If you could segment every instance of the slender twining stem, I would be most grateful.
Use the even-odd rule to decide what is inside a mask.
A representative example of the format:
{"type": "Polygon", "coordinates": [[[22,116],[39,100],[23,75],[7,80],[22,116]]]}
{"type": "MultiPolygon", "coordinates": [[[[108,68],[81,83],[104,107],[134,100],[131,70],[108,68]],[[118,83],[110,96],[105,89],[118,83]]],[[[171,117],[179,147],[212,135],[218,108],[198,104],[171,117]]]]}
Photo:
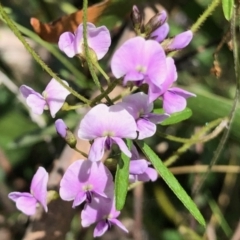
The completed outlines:
{"type": "Polygon", "coordinates": [[[85,157],[88,158],[88,155],[77,148],[76,147],[73,149],[85,157]]]}
{"type": "Polygon", "coordinates": [[[26,49],[41,67],[52,77],[60,84],[65,88],[72,94],[84,103],[89,104],[90,101],[78,93],[70,87],[63,82],[57,75],[57,74],[52,71],[45,63],[40,57],[30,46],[20,32],[13,22],[9,17],[3,8],[1,4],[0,5],[0,13],[2,17],[5,21],[9,27],[13,32],[16,36],[22,43],[26,49]]]}
{"type": "MultiPolygon", "coordinates": [[[[101,85],[99,81],[95,71],[94,69],[94,65],[89,51],[87,39],[87,16],[88,0],[84,0],[83,3],[83,31],[84,49],[86,59],[89,69],[90,72],[93,79],[94,83],[98,86],[102,93],[104,93],[104,90],[101,85]]],[[[109,95],[106,95],[104,96],[109,103],[113,103],[112,102],[108,96],[109,95]]]]}
{"type": "Polygon", "coordinates": [[[218,119],[211,122],[205,126],[200,129],[197,133],[193,135],[189,142],[187,142],[180,147],[176,152],[176,153],[164,161],[165,166],[169,166],[173,164],[178,159],[180,155],[187,151],[192,145],[198,142],[197,140],[204,135],[213,128],[219,125],[221,129],[221,130],[226,127],[226,119],[218,119]],[[224,124],[222,125],[221,123],[223,122],[224,124]]]}
{"type": "Polygon", "coordinates": [[[237,10],[235,11],[236,7],[234,4],[234,10],[232,15],[231,24],[231,33],[232,37],[233,51],[234,65],[236,80],[236,87],[235,96],[232,108],[230,111],[229,116],[229,121],[228,128],[225,130],[218,146],[211,161],[210,162],[208,170],[204,175],[198,184],[193,194],[196,195],[201,189],[204,184],[205,181],[212,168],[216,163],[220,156],[226,142],[228,138],[233,121],[236,114],[237,106],[238,108],[240,85],[240,70],[238,52],[238,48],[236,34],[236,14],[238,18],[239,17],[237,13],[239,11],[237,11],[240,7],[239,3],[237,6],[237,10]]]}
{"type": "MultiPolygon", "coordinates": [[[[208,7],[203,13],[192,26],[190,29],[193,33],[196,33],[199,29],[201,26],[213,12],[218,6],[220,4],[221,0],[213,0],[211,4],[208,7]]],[[[172,52],[168,55],[172,57],[180,51],[175,51],[173,52],[172,52]]]]}
{"type": "Polygon", "coordinates": [[[213,12],[218,6],[220,4],[221,0],[213,0],[212,2],[204,12],[197,20],[192,26],[190,29],[193,33],[197,32],[198,30],[201,26],[213,12]]]}
{"type": "Polygon", "coordinates": [[[98,62],[95,62],[94,66],[95,66],[98,71],[103,75],[106,80],[109,86],[110,82],[110,78],[109,77],[101,67],[98,62]]]}

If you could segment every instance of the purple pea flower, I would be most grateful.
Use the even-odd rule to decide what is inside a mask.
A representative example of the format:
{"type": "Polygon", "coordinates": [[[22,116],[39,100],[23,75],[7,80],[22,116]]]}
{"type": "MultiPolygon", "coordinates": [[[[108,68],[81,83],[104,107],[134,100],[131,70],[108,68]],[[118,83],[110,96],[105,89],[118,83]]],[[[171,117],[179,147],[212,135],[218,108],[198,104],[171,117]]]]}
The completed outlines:
{"type": "Polygon", "coordinates": [[[159,27],[154,31],[152,32],[150,36],[151,38],[152,39],[160,43],[166,38],[169,32],[169,27],[168,23],[165,23],[159,27]]]}
{"type": "Polygon", "coordinates": [[[34,215],[36,211],[37,204],[40,203],[43,207],[46,213],[48,211],[47,204],[47,190],[48,174],[44,168],[43,167],[39,167],[37,171],[33,177],[30,188],[30,193],[25,192],[21,193],[22,192],[13,192],[9,193],[8,197],[15,202],[16,202],[16,207],[25,214],[28,215],[34,215]]]}
{"type": "Polygon", "coordinates": [[[150,181],[156,181],[158,177],[158,175],[157,171],[153,168],[149,167],[150,163],[144,159],[140,159],[139,153],[134,145],[132,145],[132,147],[131,151],[132,155],[129,168],[129,181],[132,182],[140,181],[145,182],[152,180],[150,181]]]}
{"type": "Polygon", "coordinates": [[[131,153],[122,139],[122,138],[135,139],[137,136],[137,128],[136,123],[132,115],[128,113],[128,111],[121,106],[115,105],[109,107],[104,104],[99,104],[91,109],[83,118],[80,124],[78,132],[78,136],[83,139],[88,140],[94,140],[91,146],[89,154],[88,159],[92,161],[100,161],[104,154],[105,146],[109,151],[113,143],[117,144],[122,152],[123,152],[129,157],[131,157],[131,153]]]}
{"type": "Polygon", "coordinates": [[[166,56],[164,50],[161,45],[157,42],[153,40],[146,40],[141,37],[135,37],[125,42],[115,53],[112,59],[111,63],[111,67],[113,75],[117,78],[124,77],[124,85],[129,81],[134,81],[138,85],[145,83],[149,84],[149,88],[158,88],[164,81],[166,77],[166,56]]]}
{"type": "Polygon", "coordinates": [[[177,74],[176,67],[172,58],[168,57],[167,60],[167,75],[166,79],[161,86],[161,91],[157,91],[159,90],[157,88],[155,92],[150,92],[149,97],[149,101],[151,102],[158,98],[159,96],[162,97],[163,103],[163,109],[164,109],[166,113],[170,114],[184,110],[186,107],[187,103],[186,99],[190,97],[195,97],[196,95],[194,94],[176,87],[171,87],[171,86],[177,79],[177,74]]]}
{"type": "MultiPolygon", "coordinates": [[[[88,45],[95,53],[98,60],[99,60],[104,57],[108,50],[111,43],[111,39],[109,30],[104,26],[103,26],[96,28],[94,24],[90,23],[87,23],[87,31],[88,45]]],[[[78,54],[82,56],[84,55],[83,38],[83,24],[80,24],[74,34],[70,32],[66,32],[61,35],[59,39],[58,45],[60,50],[64,52],[67,56],[71,58],[78,54]]]]}
{"type": "Polygon", "coordinates": [[[58,134],[63,138],[65,138],[67,136],[67,132],[68,128],[65,123],[62,119],[57,119],[55,122],[55,127],[58,134]]]}
{"type": "MultiPolygon", "coordinates": [[[[64,103],[66,98],[70,93],[70,92],[54,79],[52,79],[46,87],[46,88],[42,94],[42,95],[31,88],[25,85],[20,86],[20,91],[23,96],[26,100],[27,104],[35,114],[41,115],[42,114],[44,110],[48,110],[49,108],[52,117],[54,118],[56,113],[60,110],[64,103]]],[[[64,81],[64,83],[68,85],[68,83],[64,81]]]]}
{"type": "Polygon", "coordinates": [[[70,201],[74,200],[73,203],[73,208],[79,205],[86,200],[87,202],[91,202],[93,197],[98,197],[100,196],[106,198],[112,198],[114,190],[114,185],[112,176],[110,172],[107,167],[106,168],[102,162],[93,162],[88,160],[84,160],[80,159],[71,164],[66,171],[60,183],[60,189],[59,193],[61,198],[66,201],[70,201]]]}
{"type": "Polygon", "coordinates": [[[114,225],[118,226],[120,228],[124,231],[128,233],[128,231],[125,227],[117,218],[120,214],[120,211],[117,211],[115,207],[115,202],[113,198],[111,202],[110,202],[102,198],[97,199],[93,197],[93,201],[89,204],[86,204],[83,209],[81,213],[81,223],[83,227],[88,227],[96,222],[97,224],[94,230],[94,237],[99,237],[101,236],[114,225]]]}
{"type": "Polygon", "coordinates": [[[184,48],[189,44],[193,37],[193,34],[191,30],[189,30],[184,32],[183,32],[177,35],[171,39],[170,43],[168,43],[167,48],[166,46],[167,50],[167,51],[171,51],[180,50],[184,48]]]}
{"type": "Polygon", "coordinates": [[[148,100],[148,95],[144,94],[143,92],[139,92],[139,93],[134,94],[124,97],[121,103],[117,104],[120,105],[124,107],[134,118],[136,122],[137,126],[137,131],[139,132],[138,137],[140,140],[154,135],[156,131],[156,123],[160,123],[164,120],[170,116],[167,114],[157,114],[151,113],[153,109],[153,103],[149,103],[148,100]]]}

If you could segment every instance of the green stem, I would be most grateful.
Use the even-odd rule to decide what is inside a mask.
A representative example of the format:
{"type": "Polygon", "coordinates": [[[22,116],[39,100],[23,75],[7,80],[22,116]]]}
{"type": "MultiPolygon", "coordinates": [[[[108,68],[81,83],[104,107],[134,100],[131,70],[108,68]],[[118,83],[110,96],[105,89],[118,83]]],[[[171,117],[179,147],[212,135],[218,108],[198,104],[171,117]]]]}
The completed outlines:
{"type": "Polygon", "coordinates": [[[88,159],[88,155],[75,147],[74,150],[76,151],[88,159]]]}
{"type": "Polygon", "coordinates": [[[204,12],[197,20],[192,26],[190,29],[194,34],[206,20],[213,12],[219,4],[220,4],[221,0],[213,0],[212,2],[204,12]]]}
{"type": "Polygon", "coordinates": [[[22,43],[26,49],[38,63],[47,73],[51,76],[60,84],[70,92],[76,97],[82,101],[87,104],[89,104],[90,101],[84,97],[82,96],[70,87],[63,82],[57,75],[57,74],[52,71],[38,55],[30,46],[20,32],[13,22],[8,16],[0,3],[0,13],[6,22],[9,27],[13,32],[16,36],[22,43]]]}
{"type": "MultiPolygon", "coordinates": [[[[87,16],[88,0],[84,0],[83,3],[83,31],[84,49],[86,59],[89,69],[90,72],[95,84],[98,86],[102,93],[104,93],[104,90],[101,85],[95,72],[93,62],[91,57],[90,54],[88,46],[87,37],[87,16]]],[[[105,95],[106,100],[111,104],[112,104],[112,102],[108,96],[109,95],[105,95]]]]}
{"type": "Polygon", "coordinates": [[[231,31],[233,46],[233,51],[234,65],[236,81],[236,87],[234,100],[232,108],[230,111],[229,116],[229,122],[228,127],[224,132],[216,151],[214,151],[214,155],[210,162],[208,170],[204,175],[198,184],[195,191],[194,191],[193,195],[196,195],[201,189],[210,172],[212,167],[216,164],[227,140],[229,135],[234,118],[236,114],[237,107],[238,107],[240,91],[240,70],[238,53],[238,49],[236,33],[236,18],[237,12],[240,8],[240,4],[238,3],[237,7],[237,11],[235,11],[236,6],[234,6],[231,22],[231,31]]]}
{"type": "Polygon", "coordinates": [[[110,82],[110,78],[109,77],[101,67],[97,61],[94,65],[96,68],[96,70],[97,68],[99,72],[103,75],[106,80],[109,86],[110,82]]]}

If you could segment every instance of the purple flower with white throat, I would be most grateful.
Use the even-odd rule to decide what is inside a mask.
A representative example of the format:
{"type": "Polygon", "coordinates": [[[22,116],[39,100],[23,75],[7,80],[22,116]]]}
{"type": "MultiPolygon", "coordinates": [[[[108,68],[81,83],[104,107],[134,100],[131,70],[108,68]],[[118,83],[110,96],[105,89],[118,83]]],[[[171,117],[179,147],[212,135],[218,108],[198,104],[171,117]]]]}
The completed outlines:
{"type": "Polygon", "coordinates": [[[150,163],[144,159],[141,159],[137,150],[135,146],[133,145],[131,150],[132,154],[132,155],[129,168],[129,181],[132,182],[141,181],[146,182],[151,180],[152,181],[156,181],[158,177],[158,175],[157,171],[153,168],[149,167],[150,163]]]}
{"type": "Polygon", "coordinates": [[[164,109],[166,113],[170,114],[184,110],[186,107],[187,103],[186,99],[190,97],[195,97],[196,95],[194,94],[176,87],[171,87],[173,83],[177,80],[177,74],[176,67],[172,58],[168,57],[167,60],[167,75],[166,80],[162,83],[160,87],[161,91],[156,90],[155,92],[151,92],[151,88],[150,90],[149,99],[150,103],[159,97],[162,97],[163,103],[163,109],[164,109]]]}
{"type": "Polygon", "coordinates": [[[141,37],[135,37],[125,42],[115,53],[112,59],[111,63],[111,67],[113,75],[117,78],[124,77],[124,83],[125,85],[128,81],[132,81],[139,85],[143,83],[147,83],[150,87],[155,86],[155,88],[161,85],[164,81],[166,77],[166,56],[164,50],[161,45],[157,42],[153,40],[146,40],[141,37]]]}
{"type": "Polygon", "coordinates": [[[118,105],[123,106],[134,118],[136,122],[137,126],[137,131],[139,132],[138,137],[140,140],[154,135],[156,131],[156,123],[160,123],[170,116],[167,114],[157,114],[151,113],[153,109],[153,103],[149,103],[148,100],[148,95],[144,94],[143,92],[139,92],[139,93],[134,94],[124,97],[121,103],[118,103],[118,105]]]}
{"type": "Polygon", "coordinates": [[[129,157],[131,157],[131,153],[122,138],[135,139],[137,136],[137,128],[136,123],[132,115],[128,113],[128,111],[121,106],[115,105],[109,107],[104,104],[99,104],[91,109],[83,118],[80,124],[78,132],[78,137],[87,140],[94,140],[91,146],[89,154],[88,159],[92,161],[98,161],[102,159],[104,152],[106,147],[109,151],[113,143],[118,145],[121,151],[125,153],[129,157]]]}
{"type": "Polygon", "coordinates": [[[47,190],[48,174],[44,168],[43,167],[39,167],[37,171],[33,177],[30,188],[30,193],[24,192],[13,192],[9,193],[8,197],[15,202],[16,202],[16,207],[25,214],[28,215],[34,215],[36,211],[36,208],[39,202],[41,204],[46,212],[48,211],[47,204],[47,190]]]}
{"type": "Polygon", "coordinates": [[[97,199],[93,197],[93,201],[89,204],[86,204],[83,209],[81,213],[81,223],[83,227],[88,227],[96,222],[97,224],[94,230],[94,237],[99,237],[101,236],[114,225],[118,226],[120,228],[127,233],[128,233],[128,231],[125,227],[117,218],[120,214],[120,211],[117,211],[115,207],[115,201],[113,198],[110,202],[102,198],[97,199]]]}
{"type": "MultiPolygon", "coordinates": [[[[34,113],[40,115],[42,114],[44,110],[48,110],[49,108],[52,117],[54,118],[56,113],[60,110],[64,103],[66,98],[70,93],[70,92],[54,79],[52,79],[46,87],[47,88],[43,91],[42,95],[31,88],[25,85],[20,86],[20,91],[23,96],[26,100],[27,105],[30,107],[33,112],[34,113]]],[[[65,81],[62,81],[67,85],[69,84],[65,81]]]]}
{"type": "MultiPolygon", "coordinates": [[[[104,57],[108,50],[111,43],[111,39],[109,30],[104,26],[99,27],[97,28],[94,24],[90,23],[87,23],[87,40],[89,48],[94,51],[98,60],[102,59],[104,57]]],[[[84,57],[83,35],[83,24],[80,24],[74,34],[70,32],[65,32],[60,36],[58,44],[60,50],[64,52],[67,56],[71,58],[79,54],[79,55],[84,57]]]]}
{"type": "Polygon", "coordinates": [[[93,162],[88,160],[84,160],[80,159],[71,164],[66,171],[60,183],[60,189],[59,193],[61,198],[66,201],[73,201],[73,207],[80,205],[83,201],[91,202],[93,197],[103,197],[107,199],[113,196],[114,189],[114,185],[112,176],[110,172],[107,167],[106,168],[102,162],[93,162]]]}

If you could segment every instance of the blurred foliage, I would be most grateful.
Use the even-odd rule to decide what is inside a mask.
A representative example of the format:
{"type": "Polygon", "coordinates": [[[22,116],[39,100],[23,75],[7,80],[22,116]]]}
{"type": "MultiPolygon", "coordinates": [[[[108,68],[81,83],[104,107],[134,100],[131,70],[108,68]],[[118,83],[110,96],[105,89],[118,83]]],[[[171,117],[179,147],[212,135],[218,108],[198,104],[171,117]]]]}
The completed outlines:
{"type": "MultiPolygon", "coordinates": [[[[54,160],[59,157],[64,146],[63,140],[57,137],[54,128],[54,121],[47,112],[41,117],[32,116],[14,89],[24,83],[42,92],[46,84],[50,79],[36,63],[32,60],[13,34],[11,34],[4,23],[0,22],[0,146],[0,165],[0,215],[3,220],[0,224],[0,229],[7,227],[11,231],[12,239],[20,239],[23,235],[28,221],[11,206],[6,205],[7,193],[13,190],[20,191],[28,191],[31,178],[37,167],[41,165],[50,171],[54,160]],[[13,84],[14,88],[10,86],[8,80],[13,84]]],[[[228,115],[233,103],[235,88],[235,82],[232,52],[225,43],[218,56],[223,75],[218,79],[210,73],[213,63],[213,54],[222,38],[226,35],[229,25],[224,16],[220,5],[194,36],[193,40],[189,46],[175,57],[179,75],[178,84],[195,93],[197,97],[188,100],[188,107],[192,112],[192,116],[186,120],[173,125],[159,126],[158,130],[164,133],[183,138],[189,138],[202,126],[206,125],[211,121],[228,115]]],[[[55,45],[51,45],[41,40],[32,31],[29,20],[33,16],[38,18],[45,22],[49,22],[64,14],[69,14],[82,6],[82,0],[2,0],[2,5],[7,7],[12,17],[28,40],[53,70],[65,79],[83,95],[87,97],[96,89],[92,83],[88,71],[82,67],[77,59],[69,59],[61,53],[55,45]]],[[[148,182],[144,185],[142,229],[145,239],[162,240],[202,239],[205,231],[203,227],[199,226],[162,180],[158,179],[154,184],[148,182]]],[[[213,215],[219,219],[211,226],[216,231],[217,239],[223,240],[231,239],[239,220],[239,176],[233,181],[224,181],[228,173],[211,173],[206,180],[203,189],[193,198],[208,223],[213,215]]],[[[176,0],[168,1],[157,1],[169,8],[170,37],[190,27],[209,4],[211,0],[176,0]]],[[[120,0],[113,4],[99,22],[108,26],[112,32],[114,46],[116,45],[125,26],[129,25],[128,12],[133,2],[120,0]]],[[[181,167],[200,164],[208,165],[211,160],[220,140],[221,135],[211,141],[193,146],[180,156],[175,165],[181,167]]],[[[229,139],[225,145],[217,164],[226,165],[238,165],[240,137],[240,109],[238,108],[230,133],[229,139]]],[[[171,141],[157,135],[148,141],[162,160],[166,160],[181,147],[182,143],[171,141]]],[[[86,240],[92,239],[92,229],[86,230],[81,229],[78,212],[72,223],[72,228],[65,239],[77,239],[84,234],[86,240]]],[[[185,190],[191,195],[193,189],[202,174],[187,173],[176,177],[185,190]]],[[[63,118],[67,123],[70,129],[74,129],[81,116],[79,112],[59,112],[57,116],[63,118]]],[[[122,213],[121,218],[132,220],[134,213],[134,197],[131,192],[127,198],[126,206],[122,213]]],[[[107,68],[110,54],[100,63],[107,68]]],[[[140,0],[137,5],[142,6],[155,1],[148,1],[140,0]]],[[[71,103],[75,104],[75,98],[69,96],[67,100],[71,103]]],[[[229,179],[234,179],[236,175],[231,173],[229,179]]],[[[125,239],[134,239],[131,234],[125,239]]],[[[92,4],[99,1],[88,1],[92,4]]]]}

